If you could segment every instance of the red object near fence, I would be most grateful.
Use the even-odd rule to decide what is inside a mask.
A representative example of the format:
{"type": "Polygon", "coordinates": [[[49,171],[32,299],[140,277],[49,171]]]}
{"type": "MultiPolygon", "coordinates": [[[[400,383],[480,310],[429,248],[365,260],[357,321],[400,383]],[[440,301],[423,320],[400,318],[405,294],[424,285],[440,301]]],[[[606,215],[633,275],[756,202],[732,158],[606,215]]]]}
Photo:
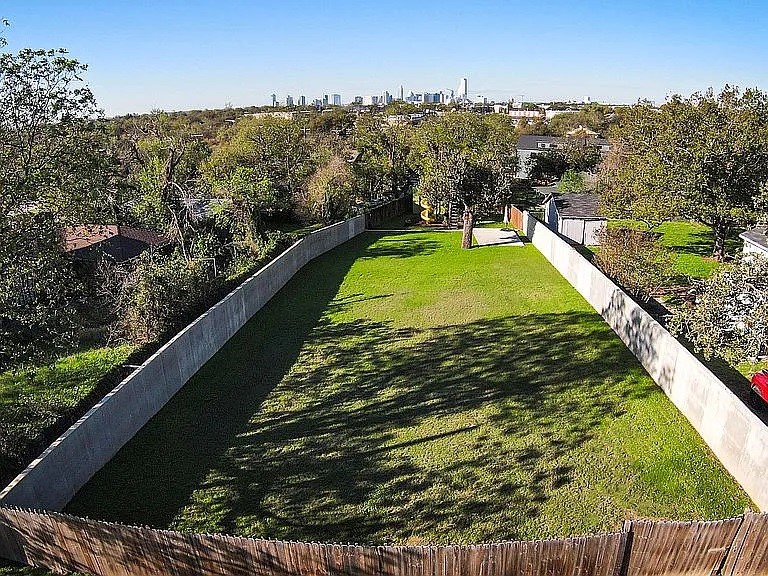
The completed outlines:
{"type": "Polygon", "coordinates": [[[764,402],[768,403],[768,370],[761,370],[753,375],[751,381],[752,385],[752,389],[764,402]]]}

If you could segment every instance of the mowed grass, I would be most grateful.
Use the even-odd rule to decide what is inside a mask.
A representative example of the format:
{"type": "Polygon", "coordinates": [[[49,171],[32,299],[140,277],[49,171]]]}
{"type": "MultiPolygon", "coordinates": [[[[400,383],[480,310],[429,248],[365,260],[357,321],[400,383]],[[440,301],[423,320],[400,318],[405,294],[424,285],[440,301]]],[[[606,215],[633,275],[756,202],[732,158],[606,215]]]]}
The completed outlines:
{"type": "Polygon", "coordinates": [[[210,361],[164,409],[76,496],[67,511],[96,518],[177,529],[287,539],[376,543],[457,543],[566,536],[617,529],[626,517],[710,519],[737,515],[752,503],[708,451],[702,441],[601,319],[530,244],[523,248],[487,247],[461,251],[459,233],[437,232],[377,233],[367,232],[309,264],[210,361]]]}
{"type": "MultiPolygon", "coordinates": [[[[680,281],[690,278],[697,279],[704,279],[709,277],[719,264],[712,256],[714,241],[711,228],[705,225],[686,221],[664,222],[652,231],[661,235],[661,244],[675,254],[675,273],[680,277],[680,281]]],[[[741,241],[738,237],[738,230],[726,241],[726,250],[728,254],[733,255],[741,252],[741,241]]],[[[645,229],[645,225],[637,221],[629,220],[612,220],[608,225],[612,227],[623,227],[645,229]]]]}

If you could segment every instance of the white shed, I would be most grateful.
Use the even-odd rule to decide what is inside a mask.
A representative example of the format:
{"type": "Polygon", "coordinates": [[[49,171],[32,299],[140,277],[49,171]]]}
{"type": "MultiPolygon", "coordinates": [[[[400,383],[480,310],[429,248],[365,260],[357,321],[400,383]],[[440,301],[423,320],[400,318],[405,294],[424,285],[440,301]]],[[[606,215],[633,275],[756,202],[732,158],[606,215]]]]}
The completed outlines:
{"type": "Polygon", "coordinates": [[[766,235],[766,225],[742,232],[739,237],[743,240],[743,254],[749,254],[758,253],[768,258],[768,238],[766,235]]]}
{"type": "Polygon", "coordinates": [[[565,194],[561,196],[549,195],[544,202],[544,220],[548,227],[576,243],[586,245],[599,245],[598,232],[606,227],[607,219],[598,215],[598,197],[594,194],[565,194]]]}

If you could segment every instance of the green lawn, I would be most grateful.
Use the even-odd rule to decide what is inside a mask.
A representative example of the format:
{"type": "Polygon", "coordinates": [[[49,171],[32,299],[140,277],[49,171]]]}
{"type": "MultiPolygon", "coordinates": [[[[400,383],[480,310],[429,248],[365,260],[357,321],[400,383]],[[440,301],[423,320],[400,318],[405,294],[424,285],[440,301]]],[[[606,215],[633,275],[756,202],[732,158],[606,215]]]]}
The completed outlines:
{"type": "MultiPolygon", "coordinates": [[[[683,278],[703,279],[708,277],[719,264],[712,256],[713,246],[713,240],[711,229],[704,225],[692,222],[681,221],[663,223],[653,230],[661,235],[661,243],[668,248],[676,255],[675,268],[676,273],[683,278]]],[[[729,254],[736,254],[741,252],[741,241],[736,232],[726,243],[726,249],[729,254]]],[[[611,220],[609,226],[645,229],[645,225],[639,222],[631,220],[611,220]]]]}
{"type": "Polygon", "coordinates": [[[91,395],[102,377],[125,362],[132,350],[128,345],[85,350],[59,359],[53,363],[22,371],[0,372],[0,480],[3,486],[25,466],[32,450],[39,444],[41,434],[58,423],[61,418],[72,414],[74,409],[91,395]]]}
{"type": "Polygon", "coordinates": [[[67,511],[96,518],[179,529],[287,539],[409,543],[455,543],[552,537],[617,529],[625,517],[709,519],[740,514],[751,501],[707,450],[706,446],[601,319],[532,246],[459,249],[459,232],[372,233],[368,232],[309,264],[214,357],[190,382],[74,499],[67,511]]]}

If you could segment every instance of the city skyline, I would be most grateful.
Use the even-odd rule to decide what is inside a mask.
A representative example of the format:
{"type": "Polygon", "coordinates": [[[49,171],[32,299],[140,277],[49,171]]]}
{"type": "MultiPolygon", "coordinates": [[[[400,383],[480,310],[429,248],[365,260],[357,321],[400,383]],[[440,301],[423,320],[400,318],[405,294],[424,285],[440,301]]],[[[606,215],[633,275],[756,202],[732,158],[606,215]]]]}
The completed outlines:
{"type": "Polygon", "coordinates": [[[176,110],[269,104],[270,94],[301,96],[337,93],[349,101],[354,95],[375,94],[384,89],[397,96],[402,84],[407,92],[458,90],[457,77],[470,78],[469,95],[481,94],[490,100],[581,101],[586,95],[597,101],[628,104],[644,98],[661,102],[672,93],[688,94],[728,84],[764,88],[768,85],[768,72],[763,64],[768,54],[762,33],[768,23],[768,6],[750,2],[736,4],[718,0],[699,5],[681,1],[653,1],[631,6],[588,0],[577,6],[558,0],[542,5],[485,0],[473,3],[445,0],[439,10],[410,2],[393,1],[385,8],[338,0],[321,7],[303,0],[285,6],[228,0],[222,2],[170,0],[152,7],[123,0],[100,5],[80,0],[57,3],[39,0],[11,0],[4,3],[0,15],[12,22],[4,31],[9,49],[66,47],[73,57],[90,66],[86,78],[107,114],[138,113],[155,109],[176,110]]]}

